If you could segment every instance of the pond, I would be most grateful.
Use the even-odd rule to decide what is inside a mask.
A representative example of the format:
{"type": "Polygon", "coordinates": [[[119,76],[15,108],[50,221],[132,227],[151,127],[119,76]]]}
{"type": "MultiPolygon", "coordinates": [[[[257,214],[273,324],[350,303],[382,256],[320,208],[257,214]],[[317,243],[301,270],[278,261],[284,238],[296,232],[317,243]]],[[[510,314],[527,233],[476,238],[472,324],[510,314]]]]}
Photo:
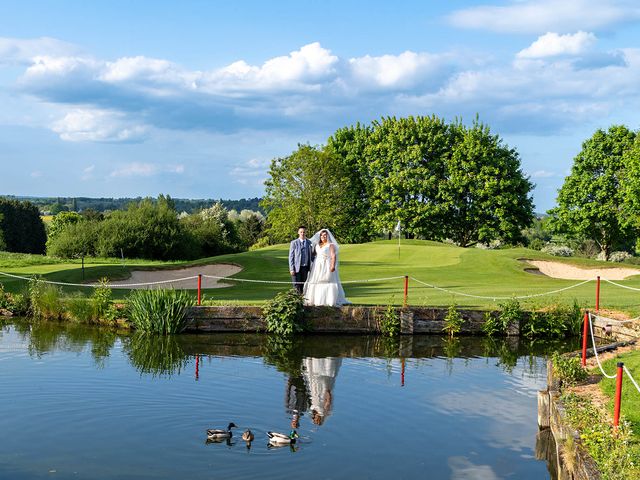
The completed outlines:
{"type": "Polygon", "coordinates": [[[402,337],[398,343],[374,336],[307,336],[285,345],[261,335],[183,335],[163,338],[123,334],[91,327],[11,322],[0,328],[0,479],[147,479],[280,478],[291,476],[318,479],[367,478],[499,479],[504,478],[533,479],[550,478],[545,461],[536,460],[536,393],[546,382],[545,354],[554,349],[564,351],[577,348],[577,343],[533,344],[516,339],[446,338],[430,336],[402,337]],[[266,431],[289,433],[296,420],[299,438],[295,446],[269,447],[266,431]],[[206,429],[226,427],[230,421],[238,426],[229,442],[207,442],[206,429]],[[248,427],[256,438],[249,446],[240,437],[248,427]]]}

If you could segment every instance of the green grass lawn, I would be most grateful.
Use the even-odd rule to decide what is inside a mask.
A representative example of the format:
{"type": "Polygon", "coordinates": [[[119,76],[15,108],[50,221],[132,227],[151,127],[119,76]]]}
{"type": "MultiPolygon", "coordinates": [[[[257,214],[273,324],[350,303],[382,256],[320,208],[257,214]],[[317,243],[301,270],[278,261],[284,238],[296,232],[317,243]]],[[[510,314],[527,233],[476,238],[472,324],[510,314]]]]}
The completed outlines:
{"type": "MultiPolygon", "coordinates": [[[[623,377],[623,383],[621,405],[621,413],[631,424],[636,438],[640,441],[640,393],[634,386],[625,373],[623,377]]],[[[610,375],[615,374],[618,362],[623,362],[634,378],[640,385],[640,351],[636,350],[622,354],[603,363],[604,370],[610,375]]],[[[613,416],[614,402],[616,383],[616,379],[608,379],[603,377],[599,384],[603,392],[611,399],[608,406],[613,416]]]]}
{"type": "MultiPolygon", "coordinates": [[[[529,295],[551,291],[576,284],[577,280],[560,280],[525,272],[527,265],[518,259],[523,258],[555,260],[587,267],[620,266],[586,259],[559,259],[537,251],[520,248],[497,250],[465,249],[443,243],[415,240],[403,241],[399,257],[397,241],[383,241],[357,245],[342,245],[340,252],[340,274],[343,282],[408,275],[424,282],[456,292],[490,297],[483,299],[461,296],[427,287],[410,280],[409,303],[416,306],[447,306],[453,304],[471,308],[494,309],[502,300],[493,297],[529,295]]],[[[124,266],[119,259],[85,259],[85,281],[92,281],[104,276],[114,279],[126,279],[133,269],[158,269],[217,263],[235,263],[244,269],[234,277],[248,279],[286,282],[290,280],[287,261],[288,245],[278,245],[254,251],[202,259],[194,262],[162,262],[126,260],[124,266]]],[[[83,283],[79,260],[70,261],[30,255],[0,254],[0,271],[22,275],[39,274],[50,280],[78,283],[83,283]]],[[[237,282],[232,287],[205,290],[205,300],[226,303],[255,304],[271,298],[287,285],[237,282]]],[[[345,284],[345,291],[351,302],[359,304],[401,304],[403,295],[403,279],[391,281],[345,284]]],[[[639,293],[603,283],[601,293],[601,308],[622,310],[632,315],[640,314],[639,293]]],[[[543,306],[556,302],[572,302],[575,298],[581,305],[593,307],[595,294],[595,281],[559,294],[520,301],[527,307],[543,306]]],[[[18,291],[24,287],[23,281],[0,279],[8,291],[18,291]]],[[[640,275],[620,283],[640,288],[640,275]]],[[[121,298],[127,294],[126,290],[114,289],[114,296],[121,298]]],[[[78,288],[64,288],[72,292],[78,288]]]]}

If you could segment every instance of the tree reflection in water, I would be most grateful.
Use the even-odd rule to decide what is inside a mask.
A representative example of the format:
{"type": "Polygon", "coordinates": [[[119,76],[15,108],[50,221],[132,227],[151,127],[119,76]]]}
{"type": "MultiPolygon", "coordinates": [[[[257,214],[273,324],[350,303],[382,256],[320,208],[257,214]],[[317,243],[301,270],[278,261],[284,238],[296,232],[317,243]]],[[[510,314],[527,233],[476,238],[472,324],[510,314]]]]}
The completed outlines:
{"type": "Polygon", "coordinates": [[[160,376],[169,376],[180,373],[187,365],[189,357],[184,351],[177,339],[175,335],[157,335],[140,332],[136,332],[125,340],[124,345],[124,349],[128,356],[132,365],[139,370],[141,374],[150,374],[155,377],[160,376]]]}

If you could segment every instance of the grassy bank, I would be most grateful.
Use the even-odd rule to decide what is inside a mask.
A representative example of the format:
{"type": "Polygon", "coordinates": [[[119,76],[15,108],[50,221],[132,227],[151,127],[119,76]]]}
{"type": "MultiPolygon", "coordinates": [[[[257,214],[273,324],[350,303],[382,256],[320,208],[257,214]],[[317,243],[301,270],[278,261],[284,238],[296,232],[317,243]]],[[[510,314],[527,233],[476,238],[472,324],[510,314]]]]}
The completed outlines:
{"type": "MultiPolygon", "coordinates": [[[[497,250],[465,249],[435,242],[413,240],[403,241],[399,256],[397,241],[386,241],[357,245],[342,245],[340,253],[340,272],[343,282],[408,275],[428,283],[456,292],[489,297],[482,299],[457,295],[410,282],[409,301],[411,305],[446,306],[453,304],[470,308],[493,309],[502,301],[493,297],[532,295],[563,288],[579,282],[575,280],[558,280],[524,271],[529,266],[518,259],[524,258],[554,260],[591,268],[619,265],[574,258],[562,259],[524,248],[497,250]]],[[[202,264],[235,263],[244,269],[234,277],[258,280],[289,282],[287,262],[288,245],[278,245],[254,251],[203,259],[193,262],[160,262],[111,259],[85,259],[85,281],[93,281],[105,276],[114,279],[127,279],[132,270],[175,268],[202,264]]],[[[0,271],[21,275],[38,274],[49,280],[77,283],[83,282],[80,260],[67,261],[27,255],[0,254],[0,271]]],[[[205,290],[205,298],[216,303],[256,304],[272,298],[276,293],[285,289],[286,285],[236,282],[232,287],[205,290]]],[[[346,296],[356,304],[400,304],[402,300],[403,281],[398,279],[393,281],[345,284],[346,296]]],[[[593,282],[562,293],[521,301],[529,309],[557,302],[571,303],[575,298],[581,305],[593,306],[595,286],[593,282]]],[[[633,315],[640,313],[637,292],[603,284],[601,294],[601,307],[625,311],[633,315]]],[[[23,286],[23,282],[3,279],[7,291],[19,291],[23,286]]],[[[620,283],[640,288],[640,275],[620,283]]],[[[123,299],[128,290],[114,289],[114,297],[123,299]]],[[[67,293],[78,288],[65,288],[67,293]]]]}
{"type": "MultiPolygon", "coordinates": [[[[633,385],[626,374],[623,376],[623,384],[621,406],[621,413],[631,425],[635,437],[638,443],[640,443],[640,393],[633,385]]],[[[625,366],[632,374],[636,382],[640,382],[640,349],[622,354],[614,358],[603,362],[603,367],[608,374],[615,374],[618,362],[624,362],[625,366]]],[[[610,399],[608,408],[612,415],[614,410],[614,402],[616,383],[616,379],[610,379],[603,377],[599,384],[602,390],[610,399]]]]}

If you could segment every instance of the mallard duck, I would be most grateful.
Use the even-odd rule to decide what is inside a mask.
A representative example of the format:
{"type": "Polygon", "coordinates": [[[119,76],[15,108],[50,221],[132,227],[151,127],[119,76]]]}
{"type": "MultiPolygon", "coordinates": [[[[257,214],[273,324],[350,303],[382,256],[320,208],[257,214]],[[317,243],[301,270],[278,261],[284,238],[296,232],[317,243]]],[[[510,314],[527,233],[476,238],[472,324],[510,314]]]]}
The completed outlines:
{"type": "Polygon", "coordinates": [[[267,432],[270,444],[279,445],[294,444],[298,436],[296,430],[292,430],[288,435],[282,433],[274,432],[267,432]]]}
{"type": "Polygon", "coordinates": [[[231,438],[232,436],[231,428],[237,428],[237,427],[232,421],[228,426],[226,430],[222,429],[207,429],[207,435],[209,439],[218,439],[231,438]]]}
{"type": "Polygon", "coordinates": [[[254,435],[249,428],[242,434],[242,440],[246,441],[247,442],[252,442],[254,439],[254,435]]]}

